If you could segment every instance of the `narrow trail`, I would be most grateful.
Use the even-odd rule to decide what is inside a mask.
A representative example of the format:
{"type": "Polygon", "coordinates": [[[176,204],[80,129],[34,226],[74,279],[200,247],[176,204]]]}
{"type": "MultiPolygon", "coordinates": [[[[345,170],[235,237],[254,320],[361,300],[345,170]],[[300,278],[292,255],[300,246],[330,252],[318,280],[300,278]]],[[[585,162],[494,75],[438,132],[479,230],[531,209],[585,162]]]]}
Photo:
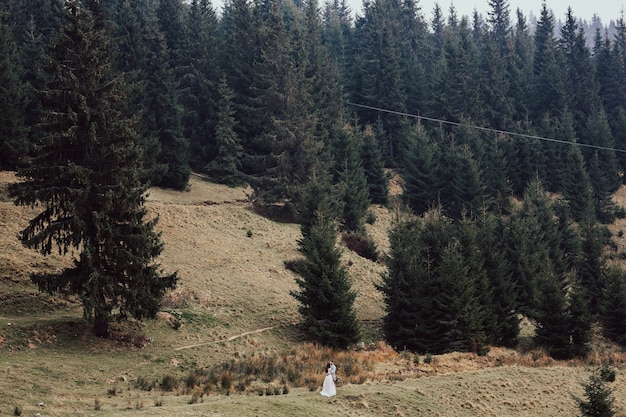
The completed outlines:
{"type": "Polygon", "coordinates": [[[273,326],[262,328],[257,329],[252,331],[242,333],[230,336],[226,339],[208,341],[206,342],[174,348],[174,351],[178,351],[186,349],[208,345],[225,341],[231,341],[248,335],[255,334],[270,330],[280,326],[273,326]]]}

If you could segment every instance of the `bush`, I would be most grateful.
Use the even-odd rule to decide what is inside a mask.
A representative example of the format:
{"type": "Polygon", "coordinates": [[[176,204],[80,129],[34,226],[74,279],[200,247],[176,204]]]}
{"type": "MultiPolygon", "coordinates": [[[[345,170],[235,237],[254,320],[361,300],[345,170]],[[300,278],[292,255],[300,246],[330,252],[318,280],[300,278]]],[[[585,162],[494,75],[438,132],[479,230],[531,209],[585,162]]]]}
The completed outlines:
{"type": "Polygon", "coordinates": [[[161,383],[161,389],[164,391],[172,391],[176,389],[178,385],[178,381],[177,378],[170,374],[167,374],[162,378],[161,383]]]}
{"type": "Polygon", "coordinates": [[[356,253],[360,256],[375,262],[377,262],[380,256],[376,245],[372,238],[368,236],[363,234],[353,233],[343,234],[342,239],[343,243],[352,251],[356,253]]]}
{"type": "Polygon", "coordinates": [[[151,391],[154,387],[156,385],[156,381],[148,379],[147,377],[143,376],[139,376],[136,381],[134,385],[135,385],[135,388],[146,391],[151,391]]]}

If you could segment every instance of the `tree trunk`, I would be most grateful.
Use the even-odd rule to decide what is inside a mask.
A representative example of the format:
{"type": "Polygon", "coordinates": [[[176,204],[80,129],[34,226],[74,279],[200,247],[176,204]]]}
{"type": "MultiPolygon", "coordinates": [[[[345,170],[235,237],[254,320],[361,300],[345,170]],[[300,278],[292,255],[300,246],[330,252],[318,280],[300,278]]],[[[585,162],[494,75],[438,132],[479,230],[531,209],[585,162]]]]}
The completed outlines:
{"type": "Polygon", "coordinates": [[[108,338],[109,334],[109,324],[108,317],[96,314],[93,326],[93,331],[95,336],[99,337],[108,338]]]}

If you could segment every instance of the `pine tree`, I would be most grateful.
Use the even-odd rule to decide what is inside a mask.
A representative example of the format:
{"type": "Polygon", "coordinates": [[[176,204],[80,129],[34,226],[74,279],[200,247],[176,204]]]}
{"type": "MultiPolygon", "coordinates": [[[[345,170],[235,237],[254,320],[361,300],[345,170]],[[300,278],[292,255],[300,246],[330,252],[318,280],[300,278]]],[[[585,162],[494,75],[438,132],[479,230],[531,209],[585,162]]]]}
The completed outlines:
{"type": "Polygon", "coordinates": [[[421,251],[421,223],[416,219],[398,222],[389,233],[390,245],[390,254],[388,262],[388,272],[383,275],[383,282],[380,289],[384,297],[386,314],[383,319],[383,329],[386,341],[398,349],[405,349],[421,352],[432,352],[432,333],[439,329],[425,320],[431,310],[431,295],[435,292],[425,283],[436,283],[431,279],[433,274],[429,263],[424,260],[421,251]]]}
{"type": "Polygon", "coordinates": [[[456,350],[483,352],[487,320],[485,316],[486,311],[480,302],[490,297],[485,293],[483,299],[478,292],[489,289],[485,273],[482,254],[472,242],[471,233],[467,234],[468,229],[462,230],[455,226],[450,219],[442,215],[440,210],[432,210],[421,219],[412,218],[398,223],[390,233],[391,248],[388,273],[383,276],[383,283],[380,288],[384,295],[386,315],[382,324],[386,340],[394,346],[420,352],[440,353],[456,350]]]}
{"type": "Polygon", "coordinates": [[[588,216],[595,216],[595,208],[593,204],[593,189],[587,172],[582,154],[578,146],[568,146],[564,167],[562,191],[564,199],[567,201],[569,208],[569,213],[574,220],[580,222],[588,216]]]}
{"type": "Polygon", "coordinates": [[[533,67],[532,91],[530,112],[532,118],[542,118],[547,114],[553,117],[568,106],[568,99],[571,95],[566,87],[559,54],[556,48],[554,34],[554,16],[544,3],[538,23],[534,38],[535,44],[533,67]]]}
{"type": "Polygon", "coordinates": [[[370,200],[367,181],[362,163],[361,154],[362,145],[359,139],[350,127],[345,126],[336,136],[332,151],[333,154],[334,166],[333,170],[336,183],[340,184],[342,192],[341,200],[343,201],[343,212],[341,218],[341,227],[343,231],[360,233],[364,231],[363,219],[370,204],[370,200]]]}
{"type": "Polygon", "coordinates": [[[178,103],[175,78],[169,63],[169,54],[164,36],[158,29],[155,22],[150,22],[147,31],[149,52],[145,70],[146,74],[144,99],[143,104],[142,136],[146,142],[146,169],[150,177],[152,185],[181,190],[187,185],[190,174],[190,169],[188,160],[188,144],[183,137],[181,121],[181,109],[178,103]]]}
{"type": "Polygon", "coordinates": [[[615,371],[606,363],[600,367],[592,371],[588,381],[582,384],[583,389],[585,393],[585,399],[575,398],[583,417],[612,417],[616,416],[616,412],[614,404],[615,400],[613,394],[613,390],[607,384],[615,381],[615,371]]]}
{"type": "Polygon", "coordinates": [[[591,347],[593,317],[588,308],[588,301],[586,293],[575,281],[569,290],[567,308],[567,313],[569,318],[570,334],[570,356],[575,357],[585,358],[590,351],[591,347]]]}
{"type": "Polygon", "coordinates": [[[438,203],[442,185],[442,179],[438,177],[439,169],[439,160],[436,146],[430,144],[427,132],[422,125],[416,125],[410,139],[406,141],[408,148],[405,152],[405,159],[401,173],[405,183],[404,189],[402,197],[405,202],[416,215],[420,215],[432,208],[438,203]]]}
{"type": "Polygon", "coordinates": [[[516,291],[511,264],[505,253],[503,234],[506,223],[498,217],[486,214],[479,218],[480,226],[477,239],[483,254],[483,265],[488,278],[491,299],[484,303],[487,321],[485,327],[485,333],[489,343],[511,347],[516,345],[520,329],[520,321],[517,311],[517,304],[516,291]]]}
{"type": "Polygon", "coordinates": [[[581,131],[586,122],[587,115],[600,108],[601,102],[599,95],[599,86],[596,79],[589,49],[586,45],[586,37],[583,29],[573,15],[571,7],[569,7],[566,16],[566,20],[561,29],[561,35],[558,46],[564,57],[566,80],[572,93],[571,99],[571,110],[574,116],[574,126],[577,132],[581,131]]]}
{"type": "Polygon", "coordinates": [[[484,104],[481,99],[481,79],[478,51],[472,37],[465,18],[457,26],[447,32],[444,45],[444,63],[441,67],[433,97],[433,110],[436,116],[446,120],[465,123],[469,121],[473,124],[482,124],[484,117],[484,104]]]}
{"type": "Polygon", "coordinates": [[[367,125],[362,133],[363,140],[362,155],[363,165],[365,172],[370,197],[373,204],[387,205],[389,198],[389,178],[384,169],[384,165],[382,155],[378,141],[374,131],[370,125],[367,125]]]}
{"type": "Polygon", "coordinates": [[[26,105],[26,97],[22,82],[19,77],[20,69],[18,65],[19,61],[15,42],[9,27],[6,23],[4,13],[0,9],[0,169],[15,169],[28,154],[29,148],[26,128],[23,115],[26,105]]]}
{"type": "Polygon", "coordinates": [[[185,34],[187,38],[185,42],[188,49],[188,56],[184,72],[178,86],[181,105],[185,108],[182,119],[184,136],[189,142],[189,159],[191,167],[195,170],[200,170],[211,160],[216,156],[217,148],[214,138],[217,127],[219,110],[218,103],[220,99],[219,89],[218,46],[218,19],[209,0],[192,0],[187,11],[184,22],[186,27],[185,34]]]}
{"type": "Polygon", "coordinates": [[[244,167],[248,177],[248,181],[253,188],[255,203],[260,205],[285,202],[294,209],[302,197],[303,187],[317,167],[322,146],[315,136],[315,119],[311,113],[304,75],[304,66],[298,61],[286,22],[283,18],[278,0],[272,0],[267,6],[267,15],[263,24],[261,40],[260,57],[254,66],[254,79],[252,89],[252,116],[258,133],[244,147],[246,154],[244,167]]]}
{"type": "Polygon", "coordinates": [[[219,85],[220,98],[215,140],[217,145],[217,155],[215,159],[205,167],[205,171],[217,181],[232,186],[242,185],[244,182],[244,175],[242,171],[242,165],[243,147],[240,140],[235,131],[235,124],[233,99],[234,95],[232,91],[228,86],[224,76],[219,85]]]}
{"type": "Polygon", "coordinates": [[[532,65],[533,39],[525,17],[520,8],[517,11],[517,19],[514,30],[512,31],[511,40],[512,45],[509,54],[503,57],[507,64],[507,69],[510,76],[510,82],[509,89],[513,107],[512,119],[517,121],[524,120],[528,117],[530,97],[530,89],[527,80],[532,79],[533,69],[532,65]]]}
{"type": "Polygon", "coordinates": [[[622,346],[626,346],[626,274],[623,270],[613,267],[605,272],[605,285],[603,290],[602,305],[600,320],[604,336],[622,346]]]}
{"type": "Polygon", "coordinates": [[[253,95],[251,91],[255,75],[253,67],[260,59],[260,32],[262,25],[256,21],[250,3],[246,0],[233,0],[226,3],[223,12],[219,27],[220,31],[219,39],[220,43],[219,66],[228,79],[228,84],[234,93],[234,106],[237,123],[236,132],[244,142],[244,148],[248,147],[249,140],[257,135],[260,129],[253,114],[251,99],[253,95]]]}
{"type": "Polygon", "coordinates": [[[622,182],[620,178],[620,173],[615,151],[611,150],[615,145],[614,139],[612,135],[608,120],[604,111],[600,110],[589,115],[581,137],[581,142],[595,146],[607,148],[608,149],[593,149],[584,151],[585,158],[590,180],[593,188],[594,200],[598,220],[606,224],[614,221],[614,204],[612,200],[612,194],[617,191],[622,182]]]}
{"type": "Polygon", "coordinates": [[[341,263],[341,254],[336,245],[336,226],[328,205],[322,198],[312,215],[313,219],[307,222],[308,231],[303,229],[303,237],[299,242],[300,250],[306,259],[287,264],[299,276],[295,280],[301,290],[292,292],[292,296],[300,303],[299,311],[304,320],[303,327],[311,340],[326,345],[339,348],[346,348],[359,340],[360,330],[354,307],[355,293],[352,289],[349,275],[346,269],[341,263]]]}
{"type": "Polygon", "coordinates": [[[100,2],[95,0],[66,1],[65,26],[52,44],[50,64],[47,69],[50,79],[42,95],[46,115],[37,154],[31,166],[19,171],[19,176],[25,180],[10,187],[17,204],[44,208],[19,235],[24,245],[48,256],[56,245],[60,253],[78,253],[73,266],[60,272],[33,275],[32,279],[43,292],[75,294],[82,300],[85,317],[93,321],[95,335],[108,336],[108,324],[112,317],[124,318],[130,315],[136,318],[153,317],[158,310],[160,300],[166,290],[175,286],[176,274],[162,275],[154,260],[163,249],[159,234],[154,231],[157,219],[145,222],[146,210],[143,206],[146,188],[140,181],[141,150],[132,123],[126,114],[123,80],[113,75],[108,23],[100,2]]]}
{"type": "Polygon", "coordinates": [[[465,214],[471,214],[481,209],[485,205],[485,188],[483,183],[479,165],[474,158],[470,149],[465,145],[459,146],[451,145],[446,152],[440,153],[440,160],[438,177],[442,184],[441,192],[439,196],[442,206],[446,214],[455,219],[459,219],[465,214]]]}
{"type": "MultiPolygon", "coordinates": [[[[355,63],[355,70],[352,98],[356,103],[374,106],[397,111],[405,111],[407,98],[403,76],[406,70],[402,61],[403,56],[405,29],[401,24],[406,20],[402,16],[403,3],[392,0],[377,0],[365,4],[362,18],[356,21],[354,46],[358,59],[355,63]]],[[[374,124],[380,119],[385,134],[382,141],[386,165],[392,165],[396,159],[407,125],[405,118],[395,114],[382,114],[370,110],[358,109],[359,116],[364,123],[374,124]]]]}
{"type": "Polygon", "coordinates": [[[567,312],[566,297],[565,290],[559,279],[553,273],[547,272],[539,281],[539,293],[537,303],[537,319],[538,325],[535,335],[535,342],[538,346],[543,347],[547,350],[551,357],[558,359],[568,359],[572,357],[570,347],[570,321],[567,312]]]}

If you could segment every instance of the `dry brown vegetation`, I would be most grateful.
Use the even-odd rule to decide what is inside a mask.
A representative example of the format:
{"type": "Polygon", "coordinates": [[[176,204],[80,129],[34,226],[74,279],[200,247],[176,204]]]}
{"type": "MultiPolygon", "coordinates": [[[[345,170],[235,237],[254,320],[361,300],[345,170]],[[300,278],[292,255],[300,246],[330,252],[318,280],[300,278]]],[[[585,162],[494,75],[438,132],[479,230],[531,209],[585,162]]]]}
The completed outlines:
{"type": "MultiPolygon", "coordinates": [[[[45,257],[22,247],[15,236],[33,214],[33,210],[14,206],[6,194],[6,185],[16,179],[12,173],[0,172],[0,344],[0,415],[13,415],[17,407],[23,415],[70,416],[137,414],[156,416],[313,416],[329,414],[351,416],[538,416],[577,415],[577,408],[572,396],[582,396],[582,386],[591,366],[609,358],[618,368],[615,396],[621,415],[626,414],[626,372],[622,366],[626,357],[612,346],[599,343],[588,361],[554,362],[542,352],[493,348],[483,357],[470,353],[454,353],[427,358],[395,351],[380,341],[379,325],[383,312],[382,297],[375,287],[385,266],[364,259],[344,248],[344,258],[358,295],[355,308],[365,328],[365,340],[359,350],[335,351],[301,341],[296,302],[288,293],[296,287],[293,274],[284,267],[283,261],[296,258],[299,228],[296,224],[276,222],[255,213],[246,198],[250,190],[215,185],[192,176],[188,192],[151,189],[147,206],[158,217],[165,248],[160,261],[165,271],[179,271],[179,287],[167,295],[157,321],[116,323],[111,340],[94,338],[75,300],[38,293],[28,278],[30,272],[64,267],[71,260],[57,255],[45,257]],[[327,400],[317,394],[323,378],[323,366],[332,357],[339,366],[341,381],[337,396],[327,400]]],[[[367,227],[380,252],[388,250],[387,232],[395,214],[381,207],[371,207],[376,221],[367,227]]],[[[624,250],[623,238],[616,238],[619,252],[624,250]]],[[[611,226],[615,235],[624,225],[611,226]]],[[[626,199],[623,189],[616,198],[626,199]]]]}

